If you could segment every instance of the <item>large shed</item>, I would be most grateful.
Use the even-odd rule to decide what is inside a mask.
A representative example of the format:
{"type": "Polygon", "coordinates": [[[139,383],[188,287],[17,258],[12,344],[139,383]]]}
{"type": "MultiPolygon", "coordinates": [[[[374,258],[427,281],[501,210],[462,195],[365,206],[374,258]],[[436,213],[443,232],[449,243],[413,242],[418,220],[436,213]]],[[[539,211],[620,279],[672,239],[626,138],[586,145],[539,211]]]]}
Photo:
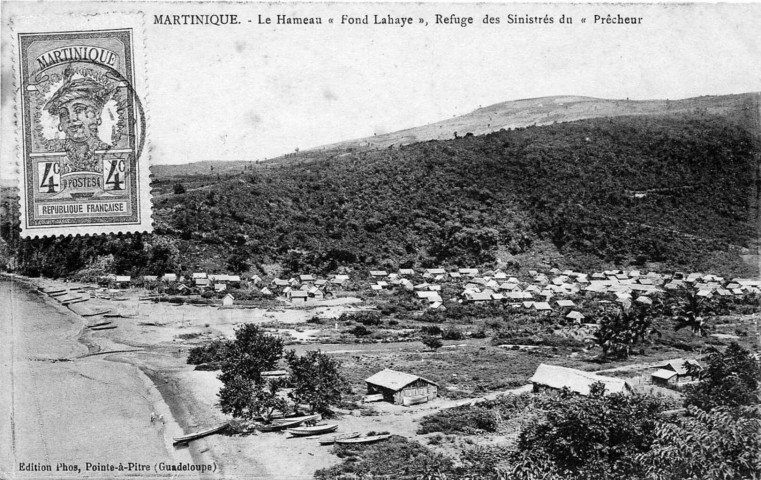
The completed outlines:
{"type": "Polygon", "coordinates": [[[419,376],[389,369],[385,369],[377,373],[366,379],[368,395],[382,394],[384,399],[389,402],[395,404],[409,405],[431,400],[436,398],[439,385],[432,381],[419,376]]]}
{"type": "Polygon", "coordinates": [[[540,364],[535,373],[530,379],[533,385],[534,392],[537,392],[548,389],[553,390],[560,390],[567,387],[571,392],[586,396],[589,395],[591,385],[595,383],[600,382],[605,385],[605,394],[618,393],[631,393],[631,386],[623,379],[598,375],[593,373],[555,365],[540,364]]]}

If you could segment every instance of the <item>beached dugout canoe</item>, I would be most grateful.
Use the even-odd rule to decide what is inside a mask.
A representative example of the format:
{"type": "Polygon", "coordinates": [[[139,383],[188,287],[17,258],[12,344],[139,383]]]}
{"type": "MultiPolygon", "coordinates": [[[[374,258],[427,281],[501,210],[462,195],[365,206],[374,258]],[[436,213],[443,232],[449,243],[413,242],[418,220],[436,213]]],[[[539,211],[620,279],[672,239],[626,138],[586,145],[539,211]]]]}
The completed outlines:
{"type": "Polygon", "coordinates": [[[263,432],[267,432],[287,429],[288,428],[297,427],[305,422],[312,421],[318,421],[321,419],[321,415],[317,414],[318,415],[313,415],[278,419],[269,424],[263,424],[256,427],[263,432]]]}
{"type": "Polygon", "coordinates": [[[90,330],[97,331],[104,330],[113,329],[117,328],[117,325],[104,325],[102,326],[94,327],[90,328],[90,330]]]}
{"type": "Polygon", "coordinates": [[[335,443],[338,444],[361,444],[372,443],[388,439],[392,436],[390,435],[378,435],[366,437],[361,437],[346,439],[336,440],[335,443]]]}
{"type": "Polygon", "coordinates": [[[193,433],[180,437],[176,437],[172,440],[174,445],[187,443],[193,440],[207,436],[216,433],[220,432],[224,430],[230,426],[227,422],[222,425],[205,430],[193,433]]]}
{"type": "Polygon", "coordinates": [[[357,432],[350,433],[323,438],[318,439],[321,445],[329,445],[333,444],[339,440],[358,438],[361,434],[357,432]]]}
{"type": "Polygon", "coordinates": [[[310,427],[300,427],[287,429],[289,433],[295,436],[303,436],[320,435],[333,432],[339,427],[336,423],[331,425],[321,425],[310,427]]]}

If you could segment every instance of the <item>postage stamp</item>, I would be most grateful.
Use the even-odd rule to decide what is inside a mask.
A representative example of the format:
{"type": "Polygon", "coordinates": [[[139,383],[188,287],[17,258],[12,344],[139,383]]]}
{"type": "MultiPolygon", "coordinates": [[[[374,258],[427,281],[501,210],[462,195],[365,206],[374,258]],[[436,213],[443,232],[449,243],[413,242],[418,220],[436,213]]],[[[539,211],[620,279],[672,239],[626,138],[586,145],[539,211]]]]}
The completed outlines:
{"type": "Polygon", "coordinates": [[[135,30],[129,27],[101,30],[17,33],[19,97],[18,114],[22,237],[151,231],[149,170],[146,139],[146,112],[140,96],[135,50],[135,30]]]}

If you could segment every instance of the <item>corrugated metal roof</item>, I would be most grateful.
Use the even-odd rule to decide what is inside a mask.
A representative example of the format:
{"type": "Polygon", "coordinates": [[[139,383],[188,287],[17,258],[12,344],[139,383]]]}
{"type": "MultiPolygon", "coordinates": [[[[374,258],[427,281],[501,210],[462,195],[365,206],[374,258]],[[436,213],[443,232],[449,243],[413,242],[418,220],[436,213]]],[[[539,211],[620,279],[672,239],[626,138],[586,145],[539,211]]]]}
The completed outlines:
{"type": "Polygon", "coordinates": [[[630,389],[628,385],[624,380],[616,378],[597,375],[593,373],[554,365],[540,364],[535,373],[530,380],[533,383],[557,389],[561,389],[567,386],[571,391],[588,396],[591,384],[598,382],[602,382],[605,386],[605,394],[618,393],[624,393],[630,389]]]}
{"type": "Polygon", "coordinates": [[[419,376],[389,369],[385,369],[364,380],[368,383],[397,391],[414,382],[419,379],[425,380],[427,382],[437,385],[436,383],[419,376]]]}
{"type": "Polygon", "coordinates": [[[652,377],[654,377],[659,378],[664,380],[668,380],[677,375],[677,373],[671,370],[659,369],[652,373],[652,377]]]}

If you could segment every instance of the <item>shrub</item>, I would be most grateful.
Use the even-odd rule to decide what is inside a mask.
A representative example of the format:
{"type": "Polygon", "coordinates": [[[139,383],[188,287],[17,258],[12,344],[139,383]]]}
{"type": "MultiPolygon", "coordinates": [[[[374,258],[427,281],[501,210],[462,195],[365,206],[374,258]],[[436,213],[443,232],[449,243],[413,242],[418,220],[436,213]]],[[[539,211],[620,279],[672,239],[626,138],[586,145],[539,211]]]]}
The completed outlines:
{"type": "Polygon", "coordinates": [[[423,434],[435,432],[439,432],[447,434],[457,433],[470,434],[476,434],[480,432],[496,432],[498,428],[498,418],[495,410],[478,406],[459,407],[440,411],[422,419],[418,431],[419,434],[423,434]]]}

